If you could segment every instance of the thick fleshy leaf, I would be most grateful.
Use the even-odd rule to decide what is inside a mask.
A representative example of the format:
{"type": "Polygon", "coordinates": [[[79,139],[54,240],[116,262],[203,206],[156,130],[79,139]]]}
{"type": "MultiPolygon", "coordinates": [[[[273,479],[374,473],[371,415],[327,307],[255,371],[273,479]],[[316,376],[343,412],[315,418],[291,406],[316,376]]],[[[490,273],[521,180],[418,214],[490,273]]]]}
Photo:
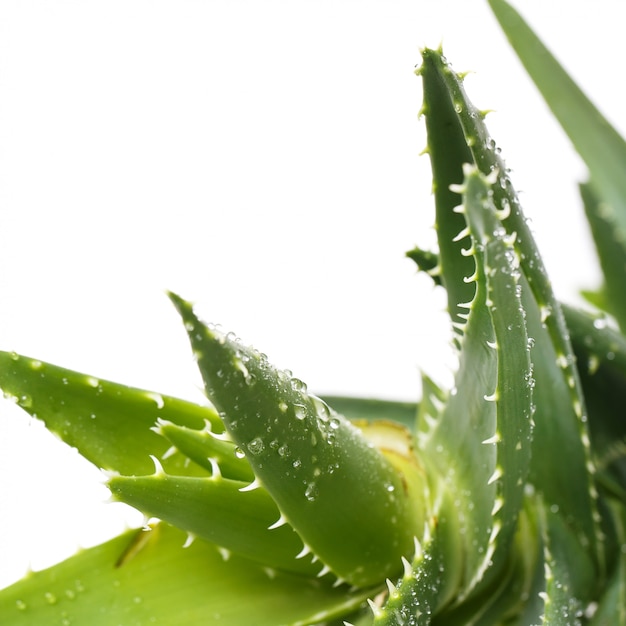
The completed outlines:
{"type": "MultiPolygon", "coordinates": [[[[478,594],[473,594],[471,599],[446,610],[441,617],[441,623],[447,626],[456,626],[506,624],[532,605],[533,582],[537,572],[543,573],[543,560],[538,564],[541,541],[537,536],[537,531],[527,505],[519,517],[515,537],[507,560],[506,567],[497,581],[478,594]]],[[[525,619],[519,622],[520,626],[537,623],[539,619],[528,619],[528,614],[525,619]]],[[[537,602],[538,607],[534,607],[534,615],[538,618],[543,606],[537,602]]]]}
{"type": "Polygon", "coordinates": [[[419,406],[415,403],[385,400],[378,399],[328,395],[324,394],[321,398],[336,411],[351,420],[384,420],[398,422],[413,431],[419,406]]]}
{"type": "Polygon", "coordinates": [[[213,545],[199,540],[184,549],[185,533],[166,524],[159,524],[151,531],[133,530],[101,545],[83,551],[56,566],[30,575],[0,592],[0,612],[3,624],[17,626],[82,624],[92,626],[137,626],[147,624],[155,626],[204,626],[209,623],[231,626],[250,624],[257,626],[275,626],[279,624],[302,625],[314,623],[348,612],[363,602],[366,596],[364,592],[332,587],[329,583],[305,577],[267,571],[248,560],[233,556],[226,560],[213,545]]]}
{"type": "MultiPolygon", "coordinates": [[[[463,165],[473,162],[472,154],[465,140],[448,88],[438,68],[441,51],[431,51],[425,48],[422,52],[422,63],[417,72],[423,83],[423,102],[421,112],[425,117],[427,133],[427,147],[425,151],[430,158],[433,175],[433,191],[435,199],[437,234],[439,250],[438,265],[438,276],[446,290],[448,298],[448,308],[453,324],[463,324],[465,312],[462,305],[471,301],[474,296],[474,286],[463,280],[474,272],[473,260],[462,255],[463,244],[456,237],[466,226],[463,216],[454,213],[453,209],[461,203],[461,196],[450,186],[461,184],[464,178],[463,165]]],[[[418,251],[410,255],[422,269],[425,259],[427,272],[433,274],[433,258],[418,251]]]]}
{"type": "Polygon", "coordinates": [[[496,177],[492,186],[493,202],[500,213],[502,225],[510,237],[519,258],[521,293],[529,339],[534,343],[531,353],[535,383],[534,396],[536,429],[534,434],[530,479],[551,505],[557,506],[566,520],[576,529],[582,549],[592,551],[601,568],[603,558],[600,518],[597,512],[597,494],[592,476],[594,469],[590,451],[586,409],[578,372],[562,310],[554,295],[549,279],[499,150],[489,135],[481,115],[466,96],[461,77],[452,70],[439,52],[428,51],[431,70],[439,73],[446,87],[474,160],[481,172],[496,177]],[[568,450],[569,462],[564,465],[552,451],[564,445],[568,450]]]}
{"type": "Polygon", "coordinates": [[[161,519],[195,536],[212,542],[228,550],[270,567],[314,576],[320,569],[319,565],[312,564],[310,558],[295,558],[303,549],[303,542],[290,526],[285,524],[277,528],[270,528],[281,518],[278,508],[267,492],[261,488],[246,492],[240,491],[248,484],[216,476],[206,477],[187,477],[169,476],[160,471],[151,476],[129,477],[122,476],[112,478],[108,485],[115,499],[122,501],[142,511],[147,515],[161,519]]]}
{"type": "Polygon", "coordinates": [[[519,281],[520,273],[517,255],[498,218],[491,194],[491,182],[475,169],[468,166],[464,185],[458,188],[464,199],[462,211],[469,227],[462,233],[471,236],[471,242],[466,244],[475,261],[475,270],[472,279],[476,286],[476,296],[468,308],[468,315],[461,342],[460,366],[455,382],[455,387],[428,443],[429,454],[440,463],[440,472],[448,477],[447,486],[455,496],[466,553],[462,597],[468,596],[482,580],[487,570],[495,564],[484,584],[501,573],[514,535],[530,458],[532,376],[524,311],[521,305],[519,281]]]}
{"type": "MultiPolygon", "coordinates": [[[[520,270],[518,257],[496,213],[504,213],[493,205],[491,186],[476,172],[465,180],[463,187],[453,186],[452,192],[464,192],[464,216],[436,197],[438,238],[440,254],[450,257],[447,266],[442,262],[443,282],[450,295],[451,284],[460,283],[466,286],[459,291],[466,299],[469,287],[476,290],[470,302],[458,301],[449,305],[465,308],[465,313],[456,316],[467,321],[466,325],[456,324],[462,333],[460,362],[455,387],[428,443],[443,460],[439,470],[450,473],[450,488],[459,494],[458,502],[465,502],[466,507],[461,514],[470,529],[467,538],[473,553],[466,561],[466,594],[481,579],[494,554],[497,535],[504,552],[513,535],[530,458],[531,400],[532,374],[527,336],[519,291],[520,270]],[[457,225],[452,236],[441,226],[445,223],[457,225]],[[470,233],[473,241],[468,244],[466,238],[470,233]],[[455,247],[451,247],[449,239],[454,239],[455,247]],[[464,217],[461,225],[456,216],[464,217]],[[473,261],[468,270],[467,260],[473,261]]],[[[443,152],[450,136],[467,143],[459,113],[468,104],[452,89],[459,84],[456,75],[450,80],[451,71],[439,51],[423,50],[424,63],[419,72],[424,82],[426,120],[447,110],[446,124],[427,126],[430,146],[440,145],[443,152]]],[[[462,171],[462,157],[472,162],[474,157],[469,149],[447,156],[462,171]]],[[[437,168],[432,164],[436,190],[448,181],[438,179],[437,168]]],[[[480,119],[478,112],[472,110],[472,119],[480,119]]]]}
{"type": "Polygon", "coordinates": [[[593,564],[589,556],[578,549],[576,537],[556,510],[539,505],[539,517],[544,536],[545,584],[545,592],[541,595],[544,602],[544,616],[543,625],[548,626],[576,626],[581,624],[580,618],[587,603],[594,595],[597,582],[593,564]]]}
{"type": "Polygon", "coordinates": [[[378,583],[401,568],[401,557],[413,553],[413,536],[422,532],[425,518],[425,472],[409,449],[403,454],[382,455],[355,426],[319,399],[308,394],[304,383],[272,367],[264,356],[235,339],[201,323],[188,303],[171,293],[172,299],[183,319],[211,401],[219,411],[232,439],[245,453],[259,482],[271,495],[283,515],[323,564],[341,578],[361,586],[378,583]],[[363,511],[367,511],[367,524],[363,523],[363,511]]]}
{"type": "MultiPolygon", "coordinates": [[[[249,484],[255,477],[251,467],[234,444],[221,434],[217,435],[210,430],[205,429],[199,430],[177,425],[160,419],[154,430],[169,440],[176,450],[212,474],[226,478],[244,481],[249,484]]],[[[163,456],[168,457],[167,453],[163,456]]]]}
{"type": "Polygon", "coordinates": [[[411,562],[404,560],[404,574],[397,582],[387,581],[389,596],[384,606],[380,608],[372,605],[375,626],[395,626],[399,624],[415,626],[428,625],[436,614],[455,597],[461,584],[463,549],[459,525],[454,503],[448,490],[441,484],[438,492],[439,496],[422,541],[418,546],[411,562]]]}
{"type": "Polygon", "coordinates": [[[617,564],[602,596],[599,600],[597,608],[588,626],[626,626],[626,509],[623,503],[612,502],[611,507],[614,513],[617,528],[618,544],[617,564]]]}
{"type": "Polygon", "coordinates": [[[614,222],[623,240],[626,233],[626,178],[624,174],[626,167],[626,143],[565,71],[552,54],[530,28],[516,10],[504,0],[489,0],[490,5],[502,28],[525,68],[589,169],[594,186],[601,198],[611,206],[614,213],[614,222]]]}
{"type": "MultiPolygon", "coordinates": [[[[214,409],[157,393],[134,388],[86,375],[14,353],[0,352],[0,388],[30,414],[42,420],[50,431],[56,434],[66,443],[78,449],[82,456],[101,468],[127,474],[151,474],[154,467],[150,455],[162,457],[172,445],[167,440],[152,430],[159,418],[186,427],[202,429],[208,420],[218,432],[223,427],[214,409]]],[[[191,463],[182,454],[172,454],[162,462],[169,472],[184,475],[206,475],[206,471],[191,463]]]]}
{"type": "Polygon", "coordinates": [[[445,405],[447,393],[442,389],[426,374],[422,372],[422,395],[417,416],[416,428],[418,439],[422,448],[426,447],[428,438],[430,437],[445,405]]]}
{"type": "Polygon", "coordinates": [[[626,421],[624,417],[624,408],[626,404],[626,338],[609,326],[609,321],[602,317],[594,316],[579,310],[565,306],[564,311],[570,332],[588,408],[590,432],[592,445],[598,465],[602,473],[608,472],[618,483],[622,490],[626,490],[626,421]]]}
{"type": "Polygon", "coordinates": [[[596,304],[602,304],[609,313],[613,315],[618,322],[622,331],[626,331],[626,283],[626,239],[620,236],[621,231],[615,225],[615,212],[612,206],[601,200],[591,183],[579,185],[586,215],[595,244],[604,278],[602,293],[602,300],[596,298],[596,304]]]}

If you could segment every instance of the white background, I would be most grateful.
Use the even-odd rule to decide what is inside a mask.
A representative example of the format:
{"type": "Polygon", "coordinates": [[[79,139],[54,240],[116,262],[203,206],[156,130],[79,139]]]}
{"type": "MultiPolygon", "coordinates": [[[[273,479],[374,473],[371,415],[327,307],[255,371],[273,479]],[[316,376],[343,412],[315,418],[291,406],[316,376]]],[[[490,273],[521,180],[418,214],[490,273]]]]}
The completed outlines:
{"type": "MultiPolygon", "coordinates": [[[[416,400],[420,368],[446,384],[452,363],[442,294],[403,257],[407,248],[434,242],[428,158],[418,156],[426,142],[422,123],[417,121],[421,82],[413,74],[421,46],[441,43],[457,70],[475,70],[465,85],[477,106],[497,110],[487,120],[511,167],[559,297],[572,302],[579,288],[596,286],[598,277],[575,188],[585,171],[509,49],[484,0],[223,0],[112,1],[2,0],[0,8],[0,347],[125,383],[198,400],[199,383],[181,325],[163,293],[168,288],[195,302],[204,318],[232,330],[319,391],[416,400]]],[[[97,471],[7,401],[0,404],[0,587],[22,576],[29,564],[38,569],[142,521],[120,505],[102,504],[108,495],[97,471]]],[[[525,0],[519,7],[622,134],[626,131],[623,119],[623,1],[525,0]]]]}

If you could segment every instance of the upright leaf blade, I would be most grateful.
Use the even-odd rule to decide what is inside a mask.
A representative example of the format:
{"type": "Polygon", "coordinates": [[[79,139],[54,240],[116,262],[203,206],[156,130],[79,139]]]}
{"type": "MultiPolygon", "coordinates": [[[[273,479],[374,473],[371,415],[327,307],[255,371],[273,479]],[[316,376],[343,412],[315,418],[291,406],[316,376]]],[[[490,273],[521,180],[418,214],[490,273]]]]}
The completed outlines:
{"type": "Polygon", "coordinates": [[[467,143],[471,150],[475,162],[482,173],[497,177],[492,189],[494,205],[502,214],[501,223],[514,241],[515,250],[519,257],[521,270],[522,302],[527,315],[528,335],[535,342],[531,355],[534,362],[536,422],[531,468],[531,480],[544,494],[549,503],[559,507],[563,516],[576,528],[582,550],[591,550],[601,570],[603,566],[602,536],[596,502],[597,494],[593,480],[594,466],[590,454],[586,407],[569,335],[560,305],[556,299],[532,234],[526,221],[505,164],[480,115],[465,93],[461,77],[452,70],[440,54],[430,51],[433,67],[439,71],[448,89],[467,143]],[[551,451],[563,444],[564,438],[570,451],[570,463],[564,466],[551,451]],[[576,472],[577,479],[572,481],[572,471],[576,472]]]}
{"type": "Polygon", "coordinates": [[[616,214],[612,206],[602,200],[598,195],[592,183],[580,184],[580,189],[586,216],[595,244],[604,278],[604,282],[602,291],[607,312],[614,316],[623,332],[626,331],[626,283],[626,239],[616,223],[616,214]]]}
{"type": "MultiPolygon", "coordinates": [[[[421,112],[425,117],[428,142],[426,151],[429,155],[433,174],[433,191],[435,199],[437,235],[439,250],[440,277],[448,295],[448,308],[453,324],[463,324],[465,311],[460,305],[470,302],[474,296],[474,286],[463,279],[471,276],[474,270],[473,260],[460,254],[464,244],[456,237],[466,226],[463,216],[454,213],[453,209],[461,203],[461,195],[450,187],[463,183],[463,165],[473,162],[473,156],[466,142],[450,92],[441,72],[441,50],[433,51],[425,48],[422,52],[422,64],[417,72],[422,79],[424,99],[421,112]]],[[[422,253],[416,256],[418,261],[424,257],[422,253]]]]}
{"type": "Polygon", "coordinates": [[[612,206],[622,239],[626,234],[626,178],[623,173],[626,168],[626,143],[571,78],[515,9],[506,0],[489,0],[489,4],[511,44],[525,68],[589,169],[596,189],[603,199],[612,206]]]}

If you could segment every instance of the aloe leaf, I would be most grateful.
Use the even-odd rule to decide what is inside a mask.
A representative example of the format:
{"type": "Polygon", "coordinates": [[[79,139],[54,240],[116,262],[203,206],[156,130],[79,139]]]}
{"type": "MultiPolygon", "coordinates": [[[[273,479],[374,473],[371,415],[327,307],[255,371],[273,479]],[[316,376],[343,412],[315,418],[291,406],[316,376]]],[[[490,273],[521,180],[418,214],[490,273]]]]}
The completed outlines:
{"type": "Polygon", "coordinates": [[[526,323],[526,313],[521,296],[522,290],[520,260],[514,248],[514,238],[507,235],[493,201],[492,187],[496,177],[488,178],[478,171],[467,166],[463,209],[464,208],[477,266],[477,282],[483,273],[486,281],[486,304],[492,321],[495,345],[487,344],[497,355],[497,374],[493,392],[484,399],[496,404],[496,426],[492,436],[482,441],[480,445],[493,446],[498,451],[495,471],[488,481],[497,483],[498,491],[492,512],[493,520],[487,553],[493,561],[505,558],[513,537],[523,499],[523,490],[528,474],[531,455],[532,416],[534,382],[526,323]]]}
{"type": "Polygon", "coordinates": [[[621,232],[616,224],[615,212],[611,205],[604,202],[597,194],[593,185],[588,183],[580,185],[580,189],[586,216],[593,236],[604,278],[603,293],[603,298],[607,311],[615,317],[622,331],[626,330],[626,291],[624,287],[626,283],[626,239],[620,236],[621,232]]]}
{"type": "Polygon", "coordinates": [[[495,560],[497,564],[490,577],[501,569],[514,534],[530,457],[531,409],[532,380],[527,337],[518,284],[520,273],[516,254],[500,222],[492,200],[491,183],[478,170],[467,167],[464,185],[454,190],[463,193],[463,215],[468,225],[463,234],[471,234],[471,243],[464,242],[475,263],[472,281],[475,285],[475,296],[470,305],[461,341],[460,365],[453,390],[428,442],[429,455],[447,481],[446,486],[454,496],[465,547],[461,599],[467,597],[476,587],[495,560]]]}
{"type": "Polygon", "coordinates": [[[286,524],[276,528],[270,528],[281,518],[278,508],[267,492],[261,488],[246,492],[241,491],[248,483],[226,479],[219,476],[203,477],[187,477],[169,476],[158,470],[153,476],[130,477],[122,476],[112,478],[108,485],[115,499],[126,503],[142,511],[147,515],[159,518],[199,538],[210,541],[226,549],[271,567],[293,572],[314,575],[320,570],[319,565],[312,564],[309,558],[295,559],[304,547],[301,538],[286,524]]]}
{"type": "Polygon", "coordinates": [[[431,623],[432,619],[457,593],[462,570],[461,563],[463,552],[455,508],[450,493],[442,486],[440,497],[433,510],[433,516],[428,523],[422,542],[418,544],[415,554],[411,562],[404,560],[404,575],[395,583],[388,579],[388,597],[383,607],[371,606],[374,616],[374,626],[396,626],[400,625],[425,626],[431,623]]]}
{"type": "Polygon", "coordinates": [[[614,501],[611,505],[617,523],[619,544],[618,562],[603,595],[599,600],[596,610],[588,626],[626,626],[626,510],[622,504],[618,505],[614,501]]]}
{"type": "Polygon", "coordinates": [[[419,406],[416,428],[418,438],[422,448],[426,447],[428,438],[430,437],[444,408],[447,395],[431,378],[423,372],[421,377],[422,387],[422,397],[419,406]]]}
{"type": "Polygon", "coordinates": [[[254,474],[250,466],[233,443],[227,440],[221,435],[216,435],[209,429],[198,430],[177,425],[160,419],[154,430],[169,440],[176,450],[212,474],[231,479],[244,481],[249,484],[254,478],[254,474]]]}
{"type": "Polygon", "coordinates": [[[623,408],[626,404],[626,338],[610,327],[607,319],[592,315],[565,305],[564,311],[570,332],[588,408],[591,440],[598,465],[603,472],[608,471],[619,484],[622,490],[626,490],[626,425],[623,408]]]}
{"type": "Polygon", "coordinates": [[[249,561],[233,555],[226,561],[215,546],[199,540],[184,549],[185,533],[166,524],[160,524],[150,531],[130,531],[103,544],[80,552],[73,557],[51,568],[30,574],[24,579],[0,592],[0,613],[3,622],[12,626],[83,624],[97,626],[150,624],[156,626],[197,626],[211,622],[232,626],[251,624],[258,626],[273,626],[277,624],[304,625],[329,619],[358,607],[365,598],[365,592],[334,588],[323,581],[277,572],[269,572],[249,561]],[[246,602],[242,602],[242,593],[245,589],[246,602]]]}
{"type": "MultiPolygon", "coordinates": [[[[433,191],[435,199],[437,234],[439,250],[439,278],[446,289],[448,300],[448,307],[453,325],[463,324],[465,311],[460,305],[471,301],[474,295],[474,286],[463,281],[475,271],[472,259],[464,257],[461,253],[463,245],[456,237],[466,226],[463,216],[454,213],[453,209],[461,203],[461,196],[449,186],[463,183],[463,165],[474,161],[465,139],[448,88],[439,70],[441,50],[435,52],[425,48],[422,52],[422,63],[417,72],[423,81],[423,103],[421,112],[425,117],[428,144],[425,152],[429,155],[433,174],[433,191]]],[[[428,261],[428,254],[409,254],[421,268],[426,257],[428,273],[433,274],[432,257],[428,261]]]]}
{"type": "Polygon", "coordinates": [[[551,505],[558,506],[562,514],[577,531],[581,547],[594,553],[602,568],[602,536],[597,508],[597,492],[593,480],[594,467],[591,457],[585,402],[568,331],[561,308],[555,297],[540,255],[522,211],[505,164],[495,143],[490,137],[481,115],[466,96],[460,76],[452,71],[439,52],[429,51],[431,69],[439,73],[447,88],[475,163],[484,175],[493,175],[496,179],[492,187],[494,205],[502,215],[502,225],[513,241],[522,273],[520,280],[529,338],[535,343],[530,355],[534,366],[533,376],[536,382],[534,396],[536,429],[534,435],[530,479],[551,505]],[[552,451],[560,446],[567,446],[570,462],[565,466],[552,451]]]}
{"type": "Polygon", "coordinates": [[[623,239],[626,232],[626,179],[623,174],[626,167],[626,143],[565,71],[552,54],[530,28],[516,10],[503,0],[488,0],[493,12],[523,65],[589,169],[595,188],[603,200],[610,204],[614,212],[615,222],[623,239]]]}
{"type": "Polygon", "coordinates": [[[417,403],[365,398],[325,395],[321,398],[336,411],[351,420],[387,420],[397,422],[412,430],[414,429],[418,407],[417,403]]]}
{"type": "Polygon", "coordinates": [[[308,394],[304,383],[272,367],[264,356],[231,337],[201,323],[188,303],[172,293],[171,298],[182,317],[205,384],[207,395],[219,411],[232,440],[245,452],[259,482],[272,496],[285,520],[290,523],[321,562],[341,579],[363,586],[377,583],[401,569],[401,557],[412,553],[414,536],[424,528],[424,472],[412,454],[385,456],[370,443],[355,426],[319,399],[308,394]],[[363,524],[363,511],[367,511],[367,524],[363,524]]]}
{"type": "Polygon", "coordinates": [[[533,583],[538,571],[543,577],[543,562],[540,558],[541,541],[526,502],[526,507],[520,514],[514,539],[505,568],[498,580],[479,594],[474,594],[471,599],[452,609],[444,612],[436,623],[441,623],[447,626],[491,626],[495,624],[513,625],[508,622],[528,610],[525,618],[519,622],[520,626],[537,623],[543,607],[542,603],[532,601],[533,583]]]}
{"type": "Polygon", "coordinates": [[[439,262],[439,255],[434,252],[416,247],[406,253],[406,256],[415,262],[419,270],[427,273],[432,278],[434,283],[441,286],[443,283],[441,276],[441,270],[439,262]]]}
{"type": "Polygon", "coordinates": [[[583,609],[592,597],[595,589],[595,573],[593,563],[589,556],[577,549],[577,539],[557,512],[539,504],[538,509],[544,536],[545,590],[542,594],[544,605],[544,614],[543,625],[548,626],[580,626],[583,609]]]}
{"type": "MultiPolygon", "coordinates": [[[[163,457],[171,446],[167,440],[152,430],[159,418],[187,427],[202,429],[207,421],[218,431],[223,427],[215,410],[176,398],[103,380],[13,353],[0,352],[0,388],[30,414],[42,420],[50,431],[56,434],[66,443],[78,449],[82,456],[101,468],[127,474],[151,474],[154,467],[150,455],[163,457]]],[[[174,454],[162,461],[169,472],[185,475],[206,475],[206,472],[180,454],[174,454]]]]}

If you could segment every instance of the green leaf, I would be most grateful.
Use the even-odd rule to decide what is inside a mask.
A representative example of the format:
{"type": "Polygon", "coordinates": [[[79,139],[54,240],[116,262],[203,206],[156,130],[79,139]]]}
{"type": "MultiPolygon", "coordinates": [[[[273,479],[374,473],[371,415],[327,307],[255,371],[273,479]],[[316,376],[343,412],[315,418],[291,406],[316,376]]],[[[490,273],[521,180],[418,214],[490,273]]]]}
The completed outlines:
{"type": "Polygon", "coordinates": [[[525,68],[589,169],[594,186],[600,197],[612,207],[621,240],[626,236],[626,178],[624,174],[626,167],[626,143],[571,78],[548,49],[532,31],[516,10],[503,0],[489,0],[489,4],[511,44],[525,68]]]}
{"type": "MultiPolygon", "coordinates": [[[[462,332],[460,363],[454,389],[428,441],[428,448],[440,471],[449,477],[448,488],[456,494],[469,554],[465,561],[465,594],[469,594],[482,578],[494,556],[497,536],[504,555],[513,536],[530,458],[531,398],[532,375],[524,317],[519,291],[519,259],[497,214],[501,212],[493,203],[491,183],[496,181],[495,174],[489,182],[476,172],[467,171],[464,186],[452,186],[451,193],[464,192],[464,216],[450,203],[439,202],[437,224],[441,255],[448,255],[447,271],[442,259],[443,278],[450,297],[467,297],[467,285],[474,294],[470,303],[450,299],[450,311],[466,309],[456,317],[467,320],[466,325],[456,324],[462,332]],[[446,238],[454,239],[455,247],[451,247],[446,238]],[[463,241],[469,233],[473,242],[463,241]],[[453,236],[449,223],[455,223],[453,236]],[[459,224],[458,216],[463,217],[463,225],[459,224]]],[[[458,78],[449,68],[440,51],[423,50],[424,63],[420,71],[424,84],[425,111],[430,144],[445,149],[445,141],[452,131],[457,139],[468,140],[459,113],[470,110],[458,78]],[[441,109],[448,112],[446,124],[428,126],[429,115],[438,116],[441,109]]],[[[474,159],[471,152],[458,155],[453,152],[450,160],[461,168],[460,158],[474,159]]],[[[447,179],[439,180],[437,170],[433,164],[435,188],[441,188],[447,179]]],[[[473,123],[481,117],[472,109],[468,114],[473,123]]]]}
{"type": "Polygon", "coordinates": [[[523,496],[523,489],[530,461],[532,374],[525,323],[525,313],[521,305],[519,260],[499,220],[492,201],[491,182],[476,170],[467,166],[465,184],[458,190],[463,192],[463,210],[471,239],[468,249],[475,261],[476,296],[470,306],[461,344],[460,366],[452,393],[429,442],[429,451],[442,460],[440,471],[449,477],[448,487],[456,496],[466,548],[464,591],[462,597],[467,596],[481,581],[487,570],[495,564],[488,577],[498,576],[512,541],[523,496]]]}
{"type": "MultiPolygon", "coordinates": [[[[437,236],[439,249],[439,277],[448,294],[448,307],[453,325],[463,324],[465,311],[461,305],[470,302],[474,296],[474,286],[463,280],[474,272],[473,260],[460,254],[464,245],[456,237],[466,226],[463,216],[454,213],[453,209],[461,203],[461,196],[449,186],[463,183],[463,164],[473,162],[472,154],[467,145],[449,89],[441,73],[441,50],[436,51],[424,49],[422,53],[423,62],[417,71],[423,82],[423,103],[421,113],[425,116],[428,144],[426,151],[430,158],[433,175],[433,191],[435,199],[437,236]]],[[[423,256],[412,255],[413,260],[423,260],[423,256]]]]}
{"type": "Polygon", "coordinates": [[[303,549],[303,542],[290,526],[285,524],[277,528],[271,528],[280,519],[280,512],[269,494],[261,488],[246,492],[247,483],[226,479],[219,476],[203,477],[169,476],[159,471],[152,476],[130,477],[121,476],[112,478],[108,485],[115,499],[126,503],[144,512],[147,516],[159,518],[197,537],[209,541],[237,554],[244,556],[267,566],[297,573],[303,573],[314,576],[320,569],[319,564],[312,564],[310,558],[295,558],[303,549]]]}
{"type": "Polygon", "coordinates": [[[602,537],[596,503],[597,494],[592,476],[593,468],[589,446],[586,408],[571,343],[561,308],[555,297],[540,255],[523,213],[505,164],[495,143],[490,137],[481,115],[466,96],[460,75],[454,73],[440,53],[429,51],[430,65],[439,73],[449,92],[449,96],[476,164],[483,174],[496,177],[492,186],[493,202],[501,217],[502,225],[512,242],[519,259],[522,304],[525,310],[529,338],[535,343],[531,353],[535,383],[534,396],[536,429],[534,433],[530,480],[551,505],[558,506],[562,514],[577,530],[581,548],[593,552],[601,569],[603,565],[602,537]],[[568,464],[564,464],[552,451],[562,446],[568,450],[568,464]]]}
{"type": "Polygon", "coordinates": [[[543,607],[538,601],[537,593],[532,587],[538,572],[543,578],[543,561],[540,557],[541,541],[537,534],[536,525],[526,497],[525,506],[519,517],[517,528],[506,566],[498,580],[478,594],[473,594],[471,599],[444,612],[440,620],[447,626],[491,626],[495,624],[506,624],[512,626],[511,620],[523,614],[525,618],[519,621],[520,626],[537,623],[543,607]]]}
{"type": "Polygon", "coordinates": [[[441,269],[439,265],[439,255],[431,251],[423,250],[417,247],[406,253],[406,256],[415,262],[419,270],[427,273],[433,280],[435,284],[442,285],[442,281],[440,273],[441,269]]]}
{"type": "Polygon", "coordinates": [[[383,454],[351,423],[319,399],[308,394],[305,385],[289,373],[275,370],[259,352],[244,346],[233,337],[206,326],[198,320],[190,305],[172,293],[171,298],[182,317],[205,384],[207,395],[219,411],[232,439],[245,453],[259,482],[273,498],[286,521],[290,523],[325,567],[352,584],[366,586],[380,582],[401,568],[401,557],[412,554],[414,536],[419,535],[424,527],[426,501],[424,497],[426,473],[408,448],[404,453],[389,449],[383,454]],[[365,510],[367,514],[367,524],[362,523],[365,510]]]}
{"type": "Polygon", "coordinates": [[[417,416],[416,430],[420,447],[424,448],[428,439],[436,424],[444,408],[447,397],[447,393],[442,389],[426,374],[422,373],[421,377],[422,387],[422,395],[417,416]]]}
{"type": "Polygon", "coordinates": [[[594,566],[589,556],[578,549],[577,539],[556,509],[552,510],[540,504],[538,505],[540,523],[544,537],[544,549],[545,591],[541,594],[544,601],[544,626],[576,626],[581,624],[580,618],[583,609],[594,594],[596,585],[594,566]]]}
{"type": "Polygon", "coordinates": [[[442,484],[439,496],[422,542],[418,546],[411,563],[404,561],[404,575],[394,584],[391,580],[387,581],[389,595],[383,607],[379,608],[371,604],[375,626],[394,626],[408,624],[415,626],[426,626],[431,623],[433,616],[441,612],[442,608],[454,598],[461,582],[463,550],[458,520],[451,495],[442,484]]]}
{"type": "Polygon", "coordinates": [[[591,442],[599,468],[603,473],[608,472],[618,482],[622,490],[626,490],[626,422],[623,408],[626,404],[626,340],[623,335],[611,328],[607,319],[589,314],[571,307],[565,306],[564,311],[570,332],[588,408],[591,442]]]}
{"type": "Polygon", "coordinates": [[[588,626],[626,626],[626,508],[622,505],[612,501],[611,506],[618,529],[619,551],[617,556],[618,562],[602,596],[599,600],[597,608],[588,626]]]}
{"type": "Polygon", "coordinates": [[[176,425],[160,419],[154,430],[168,439],[175,448],[182,454],[210,472],[214,476],[220,476],[249,483],[254,479],[254,474],[250,466],[233,443],[225,439],[223,435],[216,435],[210,430],[198,430],[176,425]]]}
{"type": "Polygon", "coordinates": [[[0,592],[0,614],[6,626],[64,626],[72,624],[140,626],[146,624],[154,626],[201,626],[214,622],[226,626],[288,624],[292,626],[310,624],[344,614],[365,601],[366,592],[333,587],[324,581],[265,570],[251,562],[233,555],[226,561],[215,546],[199,540],[184,549],[185,533],[166,524],[159,524],[151,531],[133,530],[101,545],[80,552],[75,556],[51,568],[30,574],[24,579],[0,592]]]}
{"type": "Polygon", "coordinates": [[[592,184],[588,183],[579,185],[586,215],[594,239],[604,278],[603,293],[603,302],[607,311],[615,317],[622,331],[626,330],[626,283],[626,238],[619,236],[622,232],[618,227],[614,210],[610,204],[603,203],[592,184]]]}
{"type": "MultiPolygon", "coordinates": [[[[42,420],[50,431],[58,435],[65,443],[78,449],[82,456],[101,468],[126,474],[152,474],[154,465],[149,455],[161,457],[171,448],[170,442],[152,430],[159,418],[186,427],[202,429],[208,421],[217,432],[223,427],[216,412],[211,408],[153,392],[134,388],[93,377],[13,353],[0,352],[0,388],[30,414],[42,420]]],[[[167,471],[184,475],[206,475],[206,471],[194,464],[189,465],[187,458],[180,454],[174,454],[162,461],[167,471]]]]}
{"type": "Polygon", "coordinates": [[[325,395],[321,398],[336,411],[351,420],[389,420],[404,425],[410,430],[414,430],[418,407],[417,403],[365,398],[325,395]]]}

